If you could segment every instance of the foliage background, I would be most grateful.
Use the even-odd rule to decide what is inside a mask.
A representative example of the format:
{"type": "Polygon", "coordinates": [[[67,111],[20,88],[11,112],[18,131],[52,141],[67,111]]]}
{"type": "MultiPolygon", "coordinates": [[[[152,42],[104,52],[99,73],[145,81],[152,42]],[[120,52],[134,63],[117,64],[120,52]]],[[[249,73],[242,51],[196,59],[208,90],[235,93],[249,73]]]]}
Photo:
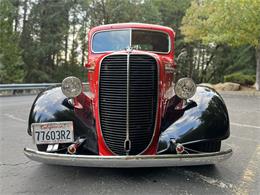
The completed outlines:
{"type": "Polygon", "coordinates": [[[84,64],[87,56],[87,33],[91,27],[103,24],[126,22],[138,22],[165,25],[173,28],[176,32],[175,55],[178,60],[178,77],[189,76],[199,82],[208,82],[215,83],[224,81],[224,77],[234,73],[238,75],[245,75],[255,79],[256,71],[257,47],[259,43],[260,21],[259,10],[260,6],[258,0],[215,0],[211,1],[205,0],[1,0],[0,7],[0,83],[15,83],[60,82],[66,75],[74,75],[80,77],[83,81],[87,80],[84,64]],[[231,31],[225,30],[231,28],[231,31]]]}

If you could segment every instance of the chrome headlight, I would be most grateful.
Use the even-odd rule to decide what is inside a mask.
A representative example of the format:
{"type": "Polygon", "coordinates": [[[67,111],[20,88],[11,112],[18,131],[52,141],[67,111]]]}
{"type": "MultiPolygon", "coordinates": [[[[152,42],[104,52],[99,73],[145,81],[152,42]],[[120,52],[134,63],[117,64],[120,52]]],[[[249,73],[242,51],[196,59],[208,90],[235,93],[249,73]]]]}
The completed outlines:
{"type": "Polygon", "coordinates": [[[63,93],[66,97],[72,98],[77,96],[81,94],[82,90],[82,84],[79,78],[72,76],[65,78],[62,82],[61,88],[63,93]]]}
{"type": "Polygon", "coordinates": [[[179,98],[184,99],[185,99],[185,100],[190,98],[195,94],[196,90],[196,84],[194,82],[191,78],[182,78],[178,80],[174,88],[175,92],[175,93],[179,98]]]}

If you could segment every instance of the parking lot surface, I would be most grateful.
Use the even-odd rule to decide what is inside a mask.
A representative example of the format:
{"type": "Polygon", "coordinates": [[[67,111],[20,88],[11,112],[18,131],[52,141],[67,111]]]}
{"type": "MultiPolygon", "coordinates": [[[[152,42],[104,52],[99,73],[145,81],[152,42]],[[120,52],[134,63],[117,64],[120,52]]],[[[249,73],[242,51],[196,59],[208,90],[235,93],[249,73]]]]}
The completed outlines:
{"type": "Polygon", "coordinates": [[[231,121],[231,135],[229,139],[224,142],[232,147],[234,152],[231,158],[224,162],[211,166],[180,167],[162,168],[115,169],[71,167],[47,165],[32,161],[26,158],[23,153],[23,148],[27,146],[34,147],[30,136],[26,134],[27,126],[27,119],[29,114],[30,108],[35,96],[0,97],[0,194],[102,194],[212,194],[260,194],[260,96],[255,96],[228,94],[224,94],[223,96],[228,108],[231,121]]]}

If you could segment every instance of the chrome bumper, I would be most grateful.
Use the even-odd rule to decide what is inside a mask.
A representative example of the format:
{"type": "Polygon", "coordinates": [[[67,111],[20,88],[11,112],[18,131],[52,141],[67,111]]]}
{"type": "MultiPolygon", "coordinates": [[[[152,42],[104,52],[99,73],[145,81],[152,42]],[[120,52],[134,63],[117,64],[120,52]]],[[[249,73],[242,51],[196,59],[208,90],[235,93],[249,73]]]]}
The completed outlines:
{"type": "Polygon", "coordinates": [[[214,164],[222,161],[229,158],[232,154],[232,149],[230,148],[223,150],[219,152],[210,153],[194,154],[184,154],[178,155],[174,154],[170,155],[149,155],[127,156],[107,156],[85,155],[73,155],[41,152],[33,149],[25,148],[23,153],[32,160],[37,161],[48,164],[53,164],[70,166],[93,167],[121,168],[142,167],[159,167],[182,166],[201,165],[214,164]]]}

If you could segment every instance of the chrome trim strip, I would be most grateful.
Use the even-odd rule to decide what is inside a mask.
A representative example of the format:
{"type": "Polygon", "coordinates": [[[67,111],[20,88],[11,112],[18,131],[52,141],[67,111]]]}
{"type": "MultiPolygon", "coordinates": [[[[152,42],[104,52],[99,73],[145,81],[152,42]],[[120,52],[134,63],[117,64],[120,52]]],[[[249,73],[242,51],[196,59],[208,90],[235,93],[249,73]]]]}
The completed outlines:
{"type": "Polygon", "coordinates": [[[125,156],[107,156],[85,155],[73,155],[52,153],[42,152],[35,150],[27,148],[24,149],[24,153],[29,159],[40,162],[48,164],[64,165],[69,166],[94,167],[119,168],[147,167],[159,167],[182,166],[201,165],[214,164],[220,162],[229,158],[232,154],[232,150],[230,147],[226,149],[219,152],[210,153],[192,154],[183,154],[179,155],[175,154],[159,155],[149,155],[125,156]]]}
{"type": "Polygon", "coordinates": [[[96,69],[93,67],[91,67],[86,69],[91,72],[92,72],[96,69]]]}
{"type": "Polygon", "coordinates": [[[165,67],[165,72],[170,73],[174,73],[175,72],[175,68],[169,67],[165,67]]]}
{"type": "MultiPolygon", "coordinates": [[[[127,97],[126,114],[126,137],[125,144],[128,140],[130,143],[129,136],[129,98],[130,82],[130,57],[131,49],[129,49],[131,48],[127,49],[127,97]]],[[[126,148],[126,144],[125,147],[126,155],[128,155],[131,150],[131,149],[130,147],[127,151],[126,148]]]]}
{"type": "MultiPolygon", "coordinates": [[[[130,30],[130,42],[129,47],[132,48],[132,33],[133,29],[131,27],[130,30]]],[[[168,36],[169,36],[169,35],[168,34],[168,36]]]]}

